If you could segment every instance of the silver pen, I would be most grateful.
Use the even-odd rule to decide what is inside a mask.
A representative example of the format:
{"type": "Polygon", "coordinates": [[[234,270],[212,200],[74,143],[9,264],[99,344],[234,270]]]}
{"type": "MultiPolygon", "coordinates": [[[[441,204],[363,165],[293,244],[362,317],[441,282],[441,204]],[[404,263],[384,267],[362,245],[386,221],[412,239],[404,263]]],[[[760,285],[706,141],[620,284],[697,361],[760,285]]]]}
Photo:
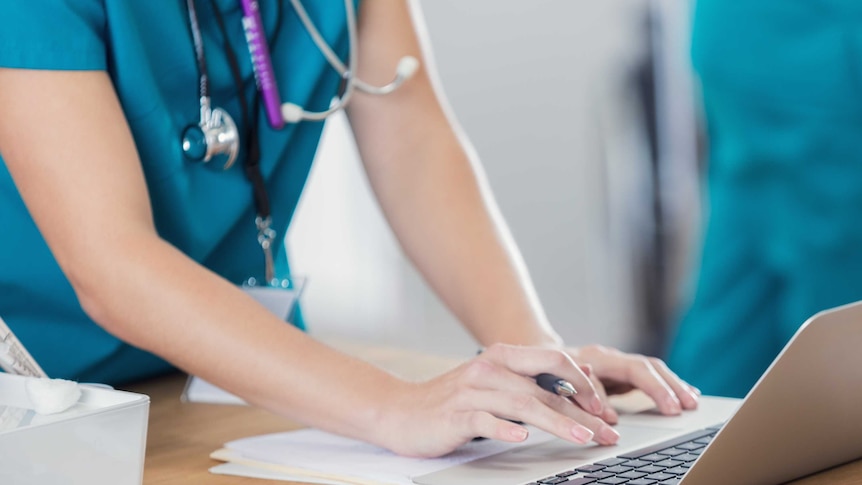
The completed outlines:
{"type": "Polygon", "coordinates": [[[571,397],[578,393],[577,392],[573,385],[569,382],[552,374],[547,373],[543,373],[536,376],[535,377],[536,382],[541,388],[564,397],[571,397]]]}

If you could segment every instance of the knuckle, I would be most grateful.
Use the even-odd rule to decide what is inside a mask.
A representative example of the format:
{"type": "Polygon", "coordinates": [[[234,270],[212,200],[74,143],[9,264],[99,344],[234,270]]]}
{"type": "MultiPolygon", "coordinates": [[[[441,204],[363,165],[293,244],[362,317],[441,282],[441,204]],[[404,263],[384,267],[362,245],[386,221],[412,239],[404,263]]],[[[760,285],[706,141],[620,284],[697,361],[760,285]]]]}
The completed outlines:
{"type": "Polygon", "coordinates": [[[566,365],[570,365],[572,362],[571,358],[562,350],[558,350],[552,352],[549,357],[550,363],[555,367],[561,367],[566,365]]]}
{"type": "Polygon", "coordinates": [[[648,359],[651,364],[655,369],[659,369],[663,370],[667,369],[667,365],[666,364],[663,360],[656,357],[648,357],[648,359]]]}
{"type": "Polygon", "coordinates": [[[609,348],[605,346],[597,344],[592,344],[587,346],[583,348],[589,353],[598,354],[609,354],[609,348]]]}
{"type": "Polygon", "coordinates": [[[633,358],[636,366],[644,370],[651,370],[653,367],[650,359],[642,355],[635,355],[633,358]]]}
{"type": "Polygon", "coordinates": [[[634,380],[645,373],[651,373],[653,368],[651,364],[647,358],[641,355],[635,354],[630,355],[628,360],[629,364],[626,366],[628,370],[627,374],[630,381],[634,380]]]}
{"type": "Polygon", "coordinates": [[[482,412],[472,412],[467,419],[468,421],[468,427],[472,430],[482,430],[486,421],[485,416],[482,412]]]}
{"type": "Polygon", "coordinates": [[[485,378],[493,372],[494,366],[492,363],[479,359],[474,359],[466,364],[462,375],[465,382],[478,382],[485,378]]]}

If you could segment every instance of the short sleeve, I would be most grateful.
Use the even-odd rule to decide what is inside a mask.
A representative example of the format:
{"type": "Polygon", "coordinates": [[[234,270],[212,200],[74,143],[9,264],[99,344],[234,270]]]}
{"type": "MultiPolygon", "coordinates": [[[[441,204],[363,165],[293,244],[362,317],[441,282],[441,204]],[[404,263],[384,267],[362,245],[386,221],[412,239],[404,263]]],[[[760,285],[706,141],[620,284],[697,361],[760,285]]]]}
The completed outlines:
{"type": "Polygon", "coordinates": [[[0,0],[0,67],[13,68],[59,70],[105,70],[107,65],[105,39],[106,24],[104,0],[0,0]]]}

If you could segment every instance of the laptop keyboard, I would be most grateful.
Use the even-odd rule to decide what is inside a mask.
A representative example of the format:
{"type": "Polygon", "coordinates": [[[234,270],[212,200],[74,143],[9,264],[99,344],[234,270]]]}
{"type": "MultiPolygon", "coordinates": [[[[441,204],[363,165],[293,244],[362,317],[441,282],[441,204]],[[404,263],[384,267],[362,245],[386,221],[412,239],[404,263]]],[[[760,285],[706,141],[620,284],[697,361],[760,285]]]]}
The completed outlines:
{"type": "Polygon", "coordinates": [[[721,427],[717,426],[700,430],[653,445],[580,467],[538,480],[524,485],[584,485],[588,484],[601,485],[675,485],[679,483],[686,472],[721,427]]]}

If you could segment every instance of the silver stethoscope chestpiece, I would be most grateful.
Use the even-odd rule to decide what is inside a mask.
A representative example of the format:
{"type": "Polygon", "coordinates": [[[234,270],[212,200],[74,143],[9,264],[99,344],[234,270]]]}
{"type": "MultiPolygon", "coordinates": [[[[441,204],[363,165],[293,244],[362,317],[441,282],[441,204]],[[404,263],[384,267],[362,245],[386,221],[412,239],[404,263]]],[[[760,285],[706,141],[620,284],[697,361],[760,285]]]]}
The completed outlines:
{"type": "Polygon", "coordinates": [[[232,166],[236,160],[239,150],[239,134],[237,126],[233,119],[227,112],[220,108],[210,109],[209,99],[201,99],[201,122],[197,125],[191,125],[184,130],[181,143],[183,152],[186,158],[192,161],[207,163],[217,157],[222,158],[226,156],[222,169],[226,170],[232,166]]]}

